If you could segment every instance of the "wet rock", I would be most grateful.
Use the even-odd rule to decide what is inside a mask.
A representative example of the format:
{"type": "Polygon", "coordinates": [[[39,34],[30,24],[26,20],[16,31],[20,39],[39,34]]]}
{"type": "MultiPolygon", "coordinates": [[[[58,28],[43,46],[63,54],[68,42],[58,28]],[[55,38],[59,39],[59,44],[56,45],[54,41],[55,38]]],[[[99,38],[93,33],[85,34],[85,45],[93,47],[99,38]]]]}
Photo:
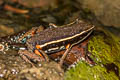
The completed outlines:
{"type": "Polygon", "coordinates": [[[50,63],[45,62],[44,63],[40,63],[39,66],[25,69],[21,71],[19,75],[17,75],[17,77],[13,80],[24,80],[22,79],[31,80],[63,80],[64,72],[61,68],[60,65],[54,62],[48,62],[50,63]]]}
{"type": "Polygon", "coordinates": [[[93,13],[94,13],[98,21],[99,21],[103,24],[107,26],[113,26],[119,28],[120,28],[120,13],[119,15],[120,11],[120,4],[119,0],[113,0],[115,1],[111,0],[77,0],[81,5],[83,9],[84,7],[84,10],[88,9],[89,10],[93,13]]]}
{"type": "Polygon", "coordinates": [[[11,20],[9,19],[1,18],[0,21],[0,37],[11,35],[19,32],[23,30],[28,29],[29,26],[25,25],[24,23],[23,19],[20,23],[19,19],[20,20],[19,18],[18,20],[12,19],[11,20]],[[23,23],[21,23],[22,21],[23,21],[23,23]]]}
{"type": "Polygon", "coordinates": [[[0,79],[7,80],[9,80],[17,75],[22,69],[26,68],[31,67],[31,65],[26,63],[20,58],[18,54],[16,54],[16,51],[8,51],[6,52],[0,52],[0,79]]]}
{"type": "Polygon", "coordinates": [[[19,3],[27,7],[32,8],[39,7],[46,8],[53,7],[51,8],[56,8],[57,4],[57,1],[55,0],[49,0],[51,1],[47,0],[24,0],[26,1],[22,0],[18,0],[19,3]]]}
{"type": "Polygon", "coordinates": [[[61,69],[60,65],[55,62],[42,62],[34,63],[33,62],[34,66],[29,63],[24,61],[19,55],[17,52],[18,51],[9,50],[8,51],[7,50],[5,54],[5,52],[0,52],[0,80],[21,80],[25,79],[32,80],[45,80],[43,79],[47,80],[45,79],[50,80],[55,80],[55,79],[59,80],[63,80],[64,72],[62,68],[61,69]]]}
{"type": "Polygon", "coordinates": [[[4,25],[0,25],[0,36],[5,36],[11,34],[13,34],[14,33],[14,29],[6,26],[4,25]],[[9,32],[8,30],[9,28],[9,32]]]}

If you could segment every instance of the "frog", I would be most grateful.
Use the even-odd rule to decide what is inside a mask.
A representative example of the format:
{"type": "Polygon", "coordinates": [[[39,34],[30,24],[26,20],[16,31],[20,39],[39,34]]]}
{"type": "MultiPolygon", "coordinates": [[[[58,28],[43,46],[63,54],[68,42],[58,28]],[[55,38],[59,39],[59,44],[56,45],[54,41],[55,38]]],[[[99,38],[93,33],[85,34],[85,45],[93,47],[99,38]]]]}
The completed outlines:
{"type": "Polygon", "coordinates": [[[64,53],[60,60],[59,64],[62,66],[63,66],[63,63],[66,57],[70,51],[72,47],[73,47],[78,44],[79,44],[87,38],[93,31],[95,26],[89,23],[87,23],[84,21],[76,19],[75,21],[68,24],[62,26],[58,26],[54,24],[50,24],[48,25],[53,27],[52,28],[48,28],[42,31],[40,31],[40,27],[38,28],[33,27],[35,28],[33,28],[20,38],[19,39],[18,41],[21,43],[24,43],[26,45],[26,49],[24,50],[19,50],[19,52],[17,52],[25,58],[23,59],[27,59],[26,61],[30,62],[27,58],[28,57],[28,53],[31,53],[32,55],[32,56],[36,57],[36,60],[40,60],[49,62],[50,61],[48,55],[64,50],[66,51],[64,53]],[[37,57],[36,55],[37,53],[37,57]],[[39,58],[38,56],[39,54],[39,58]]]}

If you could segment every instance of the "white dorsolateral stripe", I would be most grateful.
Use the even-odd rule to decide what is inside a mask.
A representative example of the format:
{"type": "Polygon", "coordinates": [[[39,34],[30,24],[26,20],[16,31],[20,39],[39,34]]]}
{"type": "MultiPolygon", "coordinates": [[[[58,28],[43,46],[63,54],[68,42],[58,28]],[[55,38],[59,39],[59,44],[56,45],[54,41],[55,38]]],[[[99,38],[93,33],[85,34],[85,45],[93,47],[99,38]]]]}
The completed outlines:
{"type": "Polygon", "coordinates": [[[61,39],[54,41],[48,42],[42,45],[39,46],[42,48],[50,44],[56,43],[67,40],[72,39],[83,34],[88,31],[92,30],[94,27],[94,26],[86,30],[81,32],[78,34],[73,35],[73,36],[61,39]]]}

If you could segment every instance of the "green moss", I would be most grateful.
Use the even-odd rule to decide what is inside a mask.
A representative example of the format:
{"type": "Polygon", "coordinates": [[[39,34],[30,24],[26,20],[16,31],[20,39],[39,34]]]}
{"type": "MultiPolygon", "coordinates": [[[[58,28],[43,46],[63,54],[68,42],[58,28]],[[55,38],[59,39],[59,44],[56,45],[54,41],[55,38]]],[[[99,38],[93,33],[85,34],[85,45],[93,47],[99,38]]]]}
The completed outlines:
{"type": "Polygon", "coordinates": [[[115,73],[111,71],[111,72],[108,73],[106,69],[107,68],[105,68],[101,65],[102,66],[98,65],[94,66],[90,66],[84,62],[83,63],[82,61],[78,63],[75,68],[73,68],[66,72],[65,79],[66,80],[119,80],[115,73]]]}
{"type": "Polygon", "coordinates": [[[93,54],[90,56],[96,64],[97,65],[91,66],[86,63],[82,61],[79,62],[75,68],[71,68],[70,70],[66,72],[65,79],[66,80],[119,80],[120,78],[120,41],[119,43],[120,39],[120,38],[114,35],[108,31],[107,30],[103,30],[103,33],[99,33],[93,36],[91,39],[88,44],[88,51],[93,54]]]}
{"type": "Polygon", "coordinates": [[[120,62],[120,58],[119,60],[120,56],[120,42],[119,44],[120,39],[116,36],[107,31],[106,30],[105,35],[97,35],[92,38],[89,42],[88,47],[89,52],[93,53],[92,54],[91,58],[98,64],[102,64],[106,65],[108,63],[113,63],[117,65],[116,63],[120,62]]]}

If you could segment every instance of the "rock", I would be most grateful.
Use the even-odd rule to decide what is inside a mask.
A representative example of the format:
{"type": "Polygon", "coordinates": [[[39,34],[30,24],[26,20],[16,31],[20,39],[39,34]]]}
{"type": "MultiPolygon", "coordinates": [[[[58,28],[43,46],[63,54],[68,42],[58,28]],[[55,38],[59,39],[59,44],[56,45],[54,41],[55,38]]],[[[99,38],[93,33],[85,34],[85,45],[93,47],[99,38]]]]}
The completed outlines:
{"type": "Polygon", "coordinates": [[[12,50],[8,50],[6,53],[0,52],[0,80],[24,80],[22,79],[29,80],[45,80],[43,79],[47,80],[45,79],[50,80],[63,80],[64,72],[63,70],[58,63],[52,61],[50,62],[44,62],[32,63],[36,66],[33,66],[29,63],[24,61],[19,55],[16,51],[12,50]]]}
{"type": "Polygon", "coordinates": [[[39,66],[25,69],[20,72],[20,74],[18,74],[16,78],[13,80],[24,80],[22,79],[29,80],[63,80],[64,72],[61,68],[60,65],[54,62],[48,62],[50,63],[45,62],[41,62],[39,66]]]}
{"type": "Polygon", "coordinates": [[[19,3],[29,8],[31,8],[40,7],[44,8],[48,7],[46,8],[50,7],[54,8],[55,7],[56,9],[57,5],[57,1],[55,0],[50,0],[52,1],[46,0],[24,0],[26,1],[22,0],[18,0],[18,4],[19,3]]]}
{"type": "Polygon", "coordinates": [[[19,56],[16,51],[12,51],[10,50],[6,52],[0,52],[0,80],[2,79],[5,80],[11,80],[11,78],[15,77],[22,69],[31,67],[31,65],[24,62],[19,56]]]}
{"type": "Polygon", "coordinates": [[[96,17],[98,21],[99,21],[103,24],[107,26],[114,26],[115,27],[120,28],[120,13],[119,15],[120,11],[120,4],[119,0],[113,0],[115,1],[111,0],[76,0],[81,3],[82,8],[90,10],[96,17]]]}

